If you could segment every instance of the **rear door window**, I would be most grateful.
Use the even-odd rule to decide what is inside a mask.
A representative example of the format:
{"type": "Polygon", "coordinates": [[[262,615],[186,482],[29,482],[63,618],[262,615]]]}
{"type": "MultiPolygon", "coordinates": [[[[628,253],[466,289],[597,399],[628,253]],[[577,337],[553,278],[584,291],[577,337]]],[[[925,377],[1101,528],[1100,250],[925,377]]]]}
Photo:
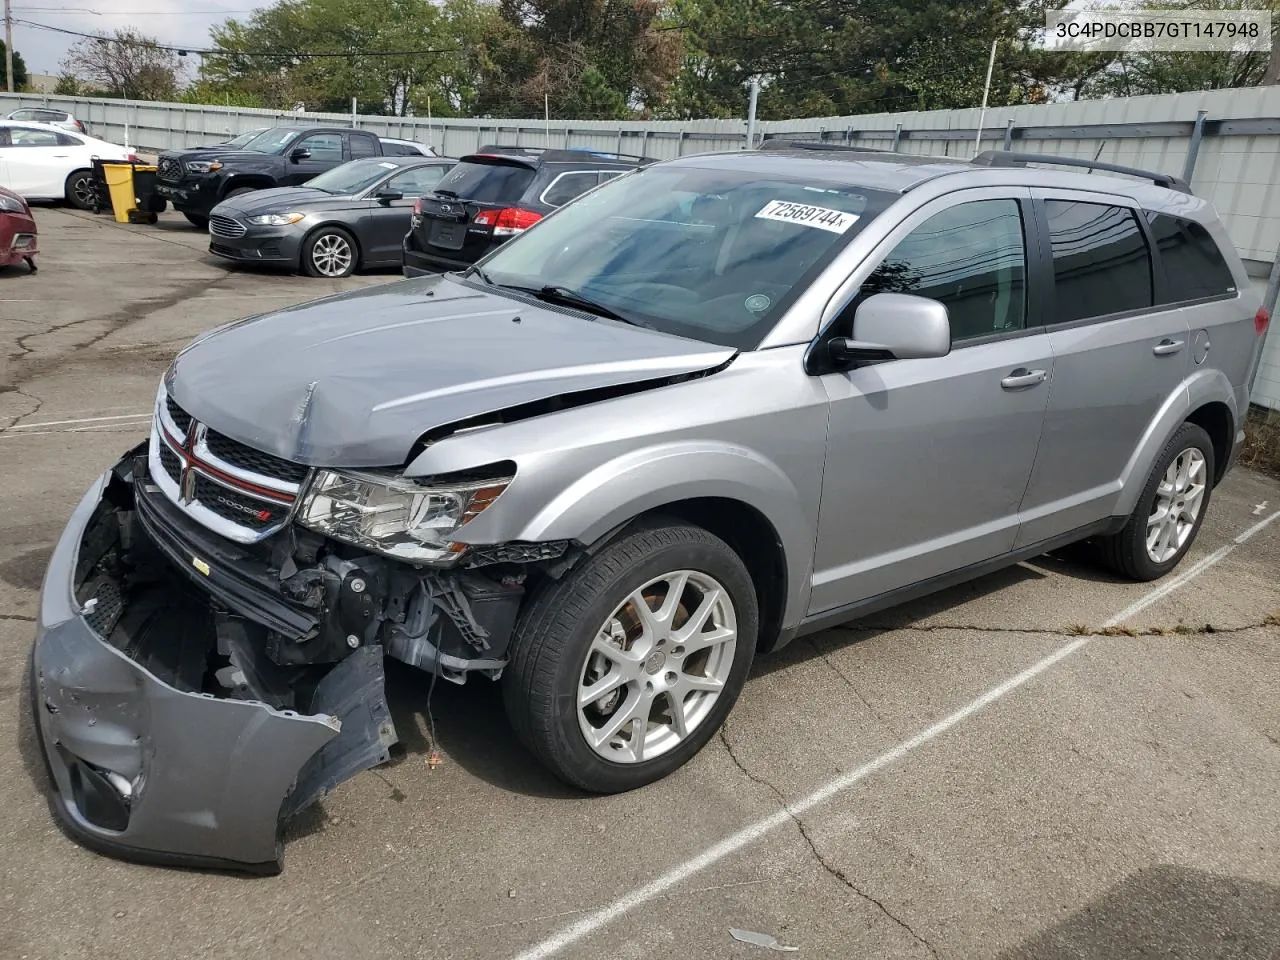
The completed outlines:
{"type": "Polygon", "coordinates": [[[1151,225],[1165,277],[1165,289],[1160,303],[1173,303],[1225,296],[1234,296],[1237,292],[1236,282],[1224,257],[1208,231],[1199,223],[1167,215],[1148,212],[1147,216],[1151,225]]]}
{"type": "Polygon", "coordinates": [[[597,171],[568,171],[557,175],[541,195],[541,201],[552,206],[560,206],[576,198],[599,183],[599,175],[597,171]]]}
{"type": "Polygon", "coordinates": [[[1134,212],[1127,208],[1097,203],[1046,199],[1044,206],[1049,230],[1055,281],[1054,301],[1048,323],[1059,323],[1135,310],[1153,305],[1152,261],[1149,249],[1134,212]]]}
{"type": "Polygon", "coordinates": [[[350,159],[358,159],[382,155],[377,138],[370,135],[360,134],[349,134],[350,159]]]}
{"type": "Polygon", "coordinates": [[[436,189],[460,198],[480,203],[513,203],[518,202],[534,179],[535,170],[527,164],[503,161],[469,159],[458,162],[441,180],[436,189]]]}

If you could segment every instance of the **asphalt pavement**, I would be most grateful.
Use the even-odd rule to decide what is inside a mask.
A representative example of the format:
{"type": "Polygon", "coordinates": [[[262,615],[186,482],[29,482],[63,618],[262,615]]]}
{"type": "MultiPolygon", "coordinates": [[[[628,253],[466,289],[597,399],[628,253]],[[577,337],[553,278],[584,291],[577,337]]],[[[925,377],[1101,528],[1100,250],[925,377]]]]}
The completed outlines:
{"type": "Polygon", "coordinates": [[[0,957],[58,960],[462,958],[766,958],[771,950],[733,938],[730,929],[768,935],[803,958],[1273,958],[1280,957],[1280,481],[1238,470],[1215,492],[1203,532],[1175,576],[1155,584],[1121,583],[1067,550],[802,641],[758,663],[722,735],[677,775],[632,794],[599,799],[568,790],[540,769],[513,740],[495,688],[483,681],[428,690],[421,673],[390,665],[391,703],[404,745],[391,764],[345,783],[289,829],[283,875],[264,878],[127,865],[76,847],[55,825],[44,797],[45,777],[25,705],[24,672],[43,567],[67,516],[89,482],[143,436],[157,381],[172,355],[193,336],[220,323],[346,289],[396,280],[390,273],[330,282],[227,267],[207,257],[204,236],[169,214],[156,227],[117,225],[105,217],[40,207],[41,271],[0,270],[0,520],[0,957]]]}

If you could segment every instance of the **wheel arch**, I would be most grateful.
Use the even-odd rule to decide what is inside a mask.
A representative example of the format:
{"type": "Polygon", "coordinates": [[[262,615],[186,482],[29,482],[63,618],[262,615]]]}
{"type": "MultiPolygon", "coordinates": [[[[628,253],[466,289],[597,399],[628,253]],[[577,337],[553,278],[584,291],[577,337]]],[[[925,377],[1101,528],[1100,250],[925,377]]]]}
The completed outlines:
{"type": "Polygon", "coordinates": [[[660,522],[664,519],[675,519],[707,531],[725,542],[744,563],[755,587],[759,614],[758,652],[766,653],[775,648],[781,635],[788,593],[788,577],[786,549],[772,522],[756,508],[739,500],[726,497],[708,496],[675,501],[653,507],[639,515],[607,539],[639,525],[660,522]]]}
{"type": "Polygon", "coordinates": [[[225,199],[232,191],[243,188],[256,189],[266,189],[276,186],[275,182],[270,178],[262,175],[252,174],[238,174],[227,178],[220,188],[218,196],[220,200],[225,199]]]}
{"type": "Polygon", "coordinates": [[[1185,421],[1198,425],[1208,433],[1213,444],[1215,468],[1213,482],[1215,486],[1220,482],[1226,471],[1234,441],[1235,423],[1231,409],[1223,401],[1211,401],[1198,407],[1187,416],[1185,421]]]}

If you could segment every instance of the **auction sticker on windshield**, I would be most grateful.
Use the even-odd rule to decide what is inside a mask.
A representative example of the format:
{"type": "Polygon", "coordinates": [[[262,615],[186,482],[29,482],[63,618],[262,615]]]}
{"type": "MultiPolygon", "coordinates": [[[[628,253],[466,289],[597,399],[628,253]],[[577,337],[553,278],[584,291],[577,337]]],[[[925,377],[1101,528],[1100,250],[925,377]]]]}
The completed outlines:
{"type": "Polygon", "coordinates": [[[857,215],[829,208],[779,200],[772,200],[754,216],[782,222],[796,223],[829,231],[835,233],[843,233],[859,219],[857,215]]]}

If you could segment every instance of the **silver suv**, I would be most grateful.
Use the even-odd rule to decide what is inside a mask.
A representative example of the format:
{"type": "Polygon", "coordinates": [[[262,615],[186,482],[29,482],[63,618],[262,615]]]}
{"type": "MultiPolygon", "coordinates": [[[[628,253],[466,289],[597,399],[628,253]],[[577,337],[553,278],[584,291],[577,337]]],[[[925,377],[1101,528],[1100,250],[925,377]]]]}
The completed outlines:
{"type": "Polygon", "coordinates": [[[83,841],[121,856],[277,870],[279,825],[346,777],[387,759],[397,736],[383,693],[384,654],[423,669],[423,683],[500,680],[514,732],[556,775],[591,792],[630,790],[674,771],[706,743],[731,709],[755,657],[803,634],[1085,538],[1117,572],[1144,581],[1171,571],[1192,544],[1215,487],[1234,460],[1267,319],[1213,210],[1171,178],[1118,168],[1141,179],[1025,168],[1025,156],[988,155],[973,163],[783,145],[757,152],[687,157],[632,172],[568,205],[464,272],[394,283],[239,322],[201,337],[178,356],[159,387],[150,438],[94,483],[68,524],[46,574],[34,659],[36,710],[62,820],[83,841]]]}

